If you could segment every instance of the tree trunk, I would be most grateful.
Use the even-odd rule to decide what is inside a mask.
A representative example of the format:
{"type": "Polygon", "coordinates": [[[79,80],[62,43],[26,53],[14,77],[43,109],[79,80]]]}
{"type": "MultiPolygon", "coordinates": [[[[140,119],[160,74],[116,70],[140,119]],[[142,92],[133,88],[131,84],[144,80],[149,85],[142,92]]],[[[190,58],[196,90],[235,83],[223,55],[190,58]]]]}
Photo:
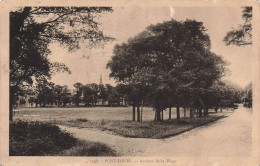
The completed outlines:
{"type": "Polygon", "coordinates": [[[199,117],[202,117],[202,109],[200,107],[199,112],[199,117]]]}
{"type": "Polygon", "coordinates": [[[12,121],[13,119],[13,108],[12,103],[11,94],[9,98],[10,99],[9,104],[9,121],[12,121]]]}
{"type": "Polygon", "coordinates": [[[207,106],[204,110],[204,116],[207,116],[208,114],[208,108],[207,106]]]}
{"type": "Polygon", "coordinates": [[[162,122],[164,118],[163,115],[163,111],[165,110],[160,111],[162,112],[162,122]]]}
{"type": "Polygon", "coordinates": [[[141,112],[141,118],[140,119],[142,123],[142,121],[143,109],[143,101],[142,99],[141,112]]]}
{"type": "Polygon", "coordinates": [[[186,117],[186,107],[184,107],[184,117],[186,117]]]}
{"type": "Polygon", "coordinates": [[[133,103],[133,108],[132,117],[132,121],[135,121],[135,103],[133,103]]]}
{"type": "Polygon", "coordinates": [[[140,122],[140,109],[139,102],[137,102],[137,121],[140,122]]]}
{"type": "Polygon", "coordinates": [[[180,109],[178,105],[176,109],[177,111],[177,121],[181,120],[180,119],[180,109]]]}
{"type": "Polygon", "coordinates": [[[190,108],[190,118],[194,118],[194,113],[193,108],[190,108]]]}
{"type": "Polygon", "coordinates": [[[161,109],[156,109],[156,121],[161,121],[160,110],[161,109]]]}
{"type": "Polygon", "coordinates": [[[218,108],[217,107],[214,109],[216,113],[218,112],[218,108]]]}
{"type": "Polygon", "coordinates": [[[223,111],[221,107],[221,113],[223,111]]]}
{"type": "Polygon", "coordinates": [[[169,120],[171,120],[171,107],[169,107],[169,120]]]}
{"type": "Polygon", "coordinates": [[[154,109],[155,114],[154,121],[158,120],[157,119],[157,111],[154,109]]]}

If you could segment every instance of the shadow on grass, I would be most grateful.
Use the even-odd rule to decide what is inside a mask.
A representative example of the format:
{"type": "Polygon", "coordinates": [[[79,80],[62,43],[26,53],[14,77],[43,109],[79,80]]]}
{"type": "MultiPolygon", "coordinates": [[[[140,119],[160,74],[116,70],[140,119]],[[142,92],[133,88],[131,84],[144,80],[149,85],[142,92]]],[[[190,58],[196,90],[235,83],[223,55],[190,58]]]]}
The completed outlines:
{"type": "Polygon", "coordinates": [[[37,122],[15,121],[10,123],[9,148],[9,155],[12,156],[116,156],[116,152],[106,145],[101,143],[91,142],[76,139],[69,133],[61,131],[59,127],[49,123],[37,122]]]}

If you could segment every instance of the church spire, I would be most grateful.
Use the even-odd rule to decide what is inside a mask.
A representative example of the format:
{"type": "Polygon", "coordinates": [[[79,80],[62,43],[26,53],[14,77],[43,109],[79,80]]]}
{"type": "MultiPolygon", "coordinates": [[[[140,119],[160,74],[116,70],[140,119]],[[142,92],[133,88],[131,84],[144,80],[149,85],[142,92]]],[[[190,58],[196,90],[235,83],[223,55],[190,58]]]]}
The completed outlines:
{"type": "Polygon", "coordinates": [[[102,74],[100,74],[100,80],[99,85],[103,85],[102,76],[102,74]]]}

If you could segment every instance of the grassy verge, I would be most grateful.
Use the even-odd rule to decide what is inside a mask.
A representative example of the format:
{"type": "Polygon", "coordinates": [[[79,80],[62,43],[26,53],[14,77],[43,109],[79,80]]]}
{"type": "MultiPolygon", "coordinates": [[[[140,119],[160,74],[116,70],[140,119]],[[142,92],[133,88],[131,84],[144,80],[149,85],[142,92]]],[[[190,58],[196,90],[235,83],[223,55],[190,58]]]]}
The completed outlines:
{"type": "Polygon", "coordinates": [[[57,155],[60,156],[117,156],[117,155],[114,150],[113,150],[109,147],[106,145],[102,143],[99,143],[87,141],[80,140],[76,142],[76,145],[69,149],[65,150],[57,155]]]}
{"type": "Polygon", "coordinates": [[[73,127],[92,128],[97,128],[103,130],[108,130],[120,135],[127,137],[138,138],[151,138],[156,139],[165,138],[177,135],[195,128],[212,123],[227,116],[206,116],[204,117],[191,119],[189,118],[183,118],[178,124],[176,120],[168,120],[160,122],[150,121],[139,122],[112,120],[107,120],[89,121],[86,119],[82,119],[63,121],[54,121],[54,123],[73,127]]]}
{"type": "Polygon", "coordinates": [[[88,142],[76,139],[69,133],[60,130],[58,126],[53,125],[49,123],[37,122],[16,121],[11,123],[10,122],[9,155],[12,156],[57,156],[55,155],[64,156],[115,156],[115,152],[111,149],[105,145],[100,143],[88,142]]]}

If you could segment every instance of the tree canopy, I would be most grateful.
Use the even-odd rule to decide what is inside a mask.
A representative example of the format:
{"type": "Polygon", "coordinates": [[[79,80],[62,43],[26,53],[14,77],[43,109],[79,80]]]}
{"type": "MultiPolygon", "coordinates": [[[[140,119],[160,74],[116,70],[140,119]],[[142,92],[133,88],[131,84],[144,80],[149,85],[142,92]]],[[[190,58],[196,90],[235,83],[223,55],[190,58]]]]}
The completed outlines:
{"type": "Polygon", "coordinates": [[[220,79],[225,73],[225,61],[220,57],[210,51],[210,39],[202,22],[198,22],[194,20],[187,20],[183,22],[179,22],[175,20],[172,20],[147,27],[146,30],[134,37],[129,39],[127,42],[120,45],[116,45],[114,49],[114,55],[107,65],[107,67],[111,69],[110,77],[114,78],[119,82],[131,86],[135,95],[134,99],[139,103],[141,98],[149,101],[151,106],[152,106],[157,110],[159,119],[159,112],[174,105],[178,107],[182,105],[183,98],[187,97],[191,98],[190,103],[185,104],[195,107],[206,107],[203,103],[203,98],[209,88],[213,85],[214,81],[220,79]]]}
{"type": "Polygon", "coordinates": [[[112,8],[108,7],[22,7],[10,12],[10,99],[12,102],[14,94],[18,92],[21,87],[24,83],[31,84],[34,79],[39,80],[49,79],[52,73],[57,71],[70,72],[69,68],[65,64],[58,62],[53,63],[49,61],[48,56],[51,52],[51,51],[48,47],[50,43],[56,42],[70,51],[74,51],[80,48],[80,43],[84,43],[85,46],[90,47],[96,47],[101,46],[105,43],[114,39],[103,34],[99,27],[98,17],[100,17],[100,13],[105,12],[112,12],[112,8]]]}
{"type": "Polygon", "coordinates": [[[225,44],[228,45],[234,45],[241,46],[252,45],[252,11],[252,7],[248,6],[247,7],[243,7],[242,15],[243,21],[244,19],[244,23],[243,25],[239,25],[237,28],[232,30],[227,33],[224,39],[225,44]]]}

